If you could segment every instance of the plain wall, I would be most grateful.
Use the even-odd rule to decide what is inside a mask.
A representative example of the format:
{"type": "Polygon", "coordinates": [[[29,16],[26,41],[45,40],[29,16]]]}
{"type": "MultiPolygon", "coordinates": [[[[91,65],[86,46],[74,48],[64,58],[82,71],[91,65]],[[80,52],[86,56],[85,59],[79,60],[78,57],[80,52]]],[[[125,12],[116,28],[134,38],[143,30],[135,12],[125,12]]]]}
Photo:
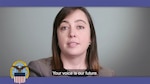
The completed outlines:
{"type": "MultiPolygon", "coordinates": [[[[99,59],[102,66],[109,68],[115,71],[117,76],[150,76],[150,40],[149,35],[150,37],[150,8],[127,7],[87,7],[93,19],[97,36],[97,40],[99,59]]],[[[9,76],[9,70],[13,62],[19,59],[26,61],[28,64],[32,60],[36,60],[42,58],[48,57],[52,55],[51,49],[52,29],[53,21],[56,15],[61,8],[62,7],[0,7],[0,76],[9,76]]]]}

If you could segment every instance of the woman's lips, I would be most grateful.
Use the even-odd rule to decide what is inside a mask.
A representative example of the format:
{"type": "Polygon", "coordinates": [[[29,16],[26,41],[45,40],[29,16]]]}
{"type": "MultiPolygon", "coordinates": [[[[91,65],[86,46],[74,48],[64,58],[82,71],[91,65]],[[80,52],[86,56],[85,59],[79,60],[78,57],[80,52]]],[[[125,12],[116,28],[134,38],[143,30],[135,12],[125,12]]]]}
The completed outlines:
{"type": "Polygon", "coordinates": [[[73,48],[74,47],[75,47],[80,43],[74,42],[71,42],[67,43],[69,47],[73,48]]]}

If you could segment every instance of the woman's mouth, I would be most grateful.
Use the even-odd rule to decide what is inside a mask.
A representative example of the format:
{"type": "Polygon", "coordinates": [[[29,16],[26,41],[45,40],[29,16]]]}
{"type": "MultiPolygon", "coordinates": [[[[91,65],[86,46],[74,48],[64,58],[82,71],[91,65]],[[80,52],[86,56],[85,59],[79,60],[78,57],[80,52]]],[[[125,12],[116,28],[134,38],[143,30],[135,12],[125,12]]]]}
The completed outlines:
{"type": "Polygon", "coordinates": [[[67,42],[68,46],[72,48],[77,46],[79,43],[75,42],[68,42],[68,44],[67,42]]]}

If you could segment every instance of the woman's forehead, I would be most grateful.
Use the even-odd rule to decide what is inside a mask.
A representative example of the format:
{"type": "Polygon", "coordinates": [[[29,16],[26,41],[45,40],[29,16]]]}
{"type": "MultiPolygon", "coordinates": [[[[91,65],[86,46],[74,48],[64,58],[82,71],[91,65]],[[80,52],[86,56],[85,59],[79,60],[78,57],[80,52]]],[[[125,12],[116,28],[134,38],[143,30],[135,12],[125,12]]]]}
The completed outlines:
{"type": "Polygon", "coordinates": [[[82,22],[86,24],[88,23],[88,19],[87,16],[82,10],[78,9],[74,11],[66,16],[61,22],[61,23],[64,22],[74,21],[75,22],[82,22]]]}

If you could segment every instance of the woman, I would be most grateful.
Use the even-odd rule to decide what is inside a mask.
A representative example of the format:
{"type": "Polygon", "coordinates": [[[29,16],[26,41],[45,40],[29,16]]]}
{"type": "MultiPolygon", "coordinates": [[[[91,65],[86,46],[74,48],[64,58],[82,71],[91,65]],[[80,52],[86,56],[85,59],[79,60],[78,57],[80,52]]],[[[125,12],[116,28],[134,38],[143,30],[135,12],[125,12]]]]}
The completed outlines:
{"type": "Polygon", "coordinates": [[[30,72],[30,76],[37,76],[44,77],[58,75],[56,76],[62,75],[60,76],[64,75],[63,72],[83,72],[83,74],[72,74],[68,73],[67,75],[76,76],[74,75],[80,76],[78,75],[91,76],[91,75],[98,76],[112,76],[115,74],[110,70],[108,70],[101,67],[99,63],[97,49],[96,36],[94,26],[90,15],[86,9],[82,7],[63,7],[57,15],[54,21],[53,27],[52,46],[52,57],[42,59],[30,62],[28,66],[29,66],[30,72]],[[90,73],[92,74],[84,73],[88,71],[92,72],[90,73]]]}

